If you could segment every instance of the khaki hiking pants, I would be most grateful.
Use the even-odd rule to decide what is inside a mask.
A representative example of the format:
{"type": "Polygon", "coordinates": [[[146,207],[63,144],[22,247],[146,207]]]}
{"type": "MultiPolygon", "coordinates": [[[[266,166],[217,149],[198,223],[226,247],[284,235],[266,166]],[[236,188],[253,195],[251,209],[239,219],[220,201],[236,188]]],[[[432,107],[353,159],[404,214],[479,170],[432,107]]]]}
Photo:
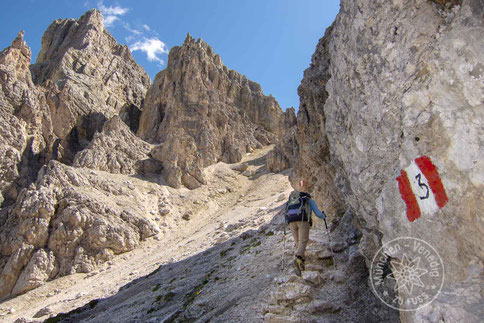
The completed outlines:
{"type": "Polygon", "coordinates": [[[295,241],[296,255],[300,256],[304,258],[305,249],[309,240],[309,234],[310,226],[309,222],[305,221],[295,221],[290,223],[289,222],[289,226],[295,241]]]}

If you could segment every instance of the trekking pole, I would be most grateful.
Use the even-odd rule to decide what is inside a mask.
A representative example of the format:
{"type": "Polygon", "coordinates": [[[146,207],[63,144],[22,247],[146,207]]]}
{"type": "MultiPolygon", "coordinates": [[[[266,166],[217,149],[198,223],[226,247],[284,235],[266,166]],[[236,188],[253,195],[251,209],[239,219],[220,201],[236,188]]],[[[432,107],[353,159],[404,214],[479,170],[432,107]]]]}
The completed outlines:
{"type": "Polygon", "coordinates": [[[283,246],[282,263],[282,272],[284,272],[285,264],[285,239],[286,233],[286,229],[284,226],[283,241],[283,246]]]}
{"type": "Polygon", "coordinates": [[[286,243],[285,239],[286,233],[286,227],[285,222],[283,217],[282,216],[283,222],[283,246],[282,263],[282,272],[284,272],[285,264],[285,247],[286,243]]]}
{"type": "Polygon", "coordinates": [[[334,267],[335,265],[335,269],[337,269],[337,268],[336,264],[333,250],[331,240],[330,234],[326,221],[325,217],[324,220],[324,221],[328,236],[330,248],[331,250],[333,261],[334,267]]]}

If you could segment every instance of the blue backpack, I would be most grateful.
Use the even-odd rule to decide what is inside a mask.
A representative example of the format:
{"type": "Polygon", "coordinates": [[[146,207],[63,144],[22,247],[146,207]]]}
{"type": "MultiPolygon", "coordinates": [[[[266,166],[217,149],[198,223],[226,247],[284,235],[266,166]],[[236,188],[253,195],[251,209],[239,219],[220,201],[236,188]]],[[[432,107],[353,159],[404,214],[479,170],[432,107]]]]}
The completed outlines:
{"type": "Polygon", "coordinates": [[[300,192],[295,190],[290,195],[285,207],[284,218],[285,216],[285,222],[289,223],[297,221],[308,221],[312,226],[312,221],[309,212],[309,200],[311,197],[309,193],[300,192]]]}

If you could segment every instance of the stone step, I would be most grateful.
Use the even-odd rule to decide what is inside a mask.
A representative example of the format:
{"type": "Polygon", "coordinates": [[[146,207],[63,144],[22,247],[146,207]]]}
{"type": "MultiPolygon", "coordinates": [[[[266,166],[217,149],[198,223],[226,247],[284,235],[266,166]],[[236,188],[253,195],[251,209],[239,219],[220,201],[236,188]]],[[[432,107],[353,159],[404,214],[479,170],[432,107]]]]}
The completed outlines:
{"type": "MultiPolygon", "coordinates": [[[[319,260],[330,258],[332,257],[331,249],[327,248],[323,248],[325,249],[307,249],[305,253],[305,255],[306,261],[319,260]]],[[[287,247],[287,245],[284,254],[285,258],[286,256],[286,260],[288,260],[292,261],[294,257],[295,253],[295,251],[293,247],[287,247]]]]}
{"type": "Polygon", "coordinates": [[[305,255],[306,259],[308,260],[313,259],[324,259],[331,258],[332,256],[331,250],[324,248],[326,249],[310,249],[306,250],[305,255]]]}
{"type": "Polygon", "coordinates": [[[333,313],[338,311],[341,310],[341,306],[330,301],[319,300],[315,300],[309,304],[308,309],[309,312],[314,314],[333,313]]]}
{"type": "Polygon", "coordinates": [[[312,298],[312,290],[310,286],[298,283],[287,283],[280,286],[273,292],[271,296],[275,301],[280,302],[293,302],[297,303],[304,302],[309,302],[312,298]]]}
{"type": "Polygon", "coordinates": [[[264,317],[264,322],[269,323],[300,323],[302,322],[300,317],[287,316],[283,316],[271,313],[267,313],[264,317]]]}
{"type": "Polygon", "coordinates": [[[318,286],[321,284],[322,280],[321,273],[318,271],[303,271],[302,274],[302,278],[306,281],[318,286]]]}

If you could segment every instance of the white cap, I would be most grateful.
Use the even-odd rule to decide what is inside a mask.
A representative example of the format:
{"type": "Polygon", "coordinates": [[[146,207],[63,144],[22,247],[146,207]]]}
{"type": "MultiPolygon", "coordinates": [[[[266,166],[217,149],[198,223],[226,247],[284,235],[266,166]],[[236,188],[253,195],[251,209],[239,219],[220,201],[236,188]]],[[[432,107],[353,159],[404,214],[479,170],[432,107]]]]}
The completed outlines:
{"type": "Polygon", "coordinates": [[[300,191],[304,191],[305,186],[305,182],[304,180],[300,180],[299,183],[299,189],[300,191]]]}

